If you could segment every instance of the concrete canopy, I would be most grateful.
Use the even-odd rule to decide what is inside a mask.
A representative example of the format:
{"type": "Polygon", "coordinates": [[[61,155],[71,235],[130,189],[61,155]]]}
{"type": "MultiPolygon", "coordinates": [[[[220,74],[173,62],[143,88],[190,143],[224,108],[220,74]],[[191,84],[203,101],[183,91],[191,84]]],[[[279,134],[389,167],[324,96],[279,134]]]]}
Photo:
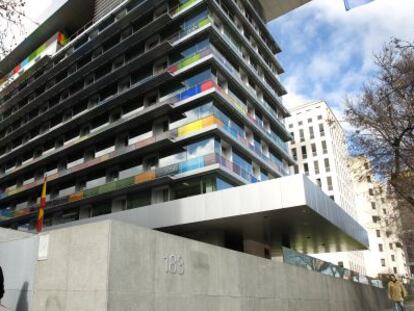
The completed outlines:
{"type": "Polygon", "coordinates": [[[368,245],[368,239],[366,230],[308,179],[301,175],[295,175],[209,193],[142,207],[78,221],[65,225],[73,225],[84,222],[92,222],[104,219],[114,219],[183,236],[189,236],[195,232],[215,232],[220,231],[263,242],[271,246],[282,241],[292,248],[305,253],[318,253],[366,249],[368,245]]]}
{"type": "Polygon", "coordinates": [[[282,15],[287,13],[292,10],[295,9],[300,6],[309,2],[311,0],[259,0],[262,6],[266,21],[270,21],[282,15]]]}

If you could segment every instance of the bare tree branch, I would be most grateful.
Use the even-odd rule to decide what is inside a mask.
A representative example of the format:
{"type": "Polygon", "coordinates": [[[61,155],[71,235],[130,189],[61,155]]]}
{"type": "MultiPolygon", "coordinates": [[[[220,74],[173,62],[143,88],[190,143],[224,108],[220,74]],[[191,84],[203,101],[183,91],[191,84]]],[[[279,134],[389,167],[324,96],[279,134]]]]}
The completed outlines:
{"type": "Polygon", "coordinates": [[[372,164],[374,172],[380,179],[387,183],[391,200],[396,201],[397,214],[403,224],[400,236],[409,236],[405,240],[412,241],[413,245],[409,245],[414,253],[414,233],[412,229],[414,225],[414,42],[402,41],[398,39],[392,39],[374,59],[378,69],[375,79],[366,83],[358,99],[354,101],[347,99],[346,119],[356,130],[351,139],[353,153],[363,154],[367,156],[372,164]]]}
{"type": "Polygon", "coordinates": [[[22,18],[25,17],[23,9],[25,5],[25,0],[0,0],[0,25],[3,29],[0,33],[0,59],[9,53],[14,48],[17,43],[17,39],[23,32],[22,18]]]}

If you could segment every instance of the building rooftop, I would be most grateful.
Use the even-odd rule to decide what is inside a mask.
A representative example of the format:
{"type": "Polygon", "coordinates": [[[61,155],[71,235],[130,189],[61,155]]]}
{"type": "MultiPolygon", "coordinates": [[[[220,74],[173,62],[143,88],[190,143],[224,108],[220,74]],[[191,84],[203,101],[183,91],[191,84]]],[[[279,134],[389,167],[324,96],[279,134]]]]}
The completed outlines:
{"type": "Polygon", "coordinates": [[[56,33],[60,31],[65,33],[69,36],[76,32],[93,19],[94,13],[94,6],[95,0],[66,0],[59,8],[29,35],[9,54],[0,61],[0,77],[1,77],[7,74],[19,63],[24,60],[27,56],[50,38],[56,33]]]}
{"type": "MultiPolygon", "coordinates": [[[[57,32],[64,32],[69,38],[92,20],[94,16],[94,12],[95,0],[63,0],[58,3],[62,3],[58,9],[42,22],[40,26],[36,29],[13,50],[13,51],[0,61],[0,78],[12,71],[13,68],[27,57],[32,52],[45,42],[57,32]]],[[[311,0],[259,0],[264,10],[266,21],[269,21],[286,13],[310,1],[311,0]]]]}

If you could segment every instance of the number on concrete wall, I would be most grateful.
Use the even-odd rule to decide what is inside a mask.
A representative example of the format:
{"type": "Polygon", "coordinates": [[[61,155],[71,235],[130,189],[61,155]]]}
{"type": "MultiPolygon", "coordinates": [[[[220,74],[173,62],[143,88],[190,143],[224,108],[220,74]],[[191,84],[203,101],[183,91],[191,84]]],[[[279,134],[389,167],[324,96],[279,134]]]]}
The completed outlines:
{"type": "Polygon", "coordinates": [[[166,273],[182,275],[184,274],[184,261],[182,257],[177,255],[170,255],[166,257],[163,257],[165,264],[165,269],[166,273]]]}

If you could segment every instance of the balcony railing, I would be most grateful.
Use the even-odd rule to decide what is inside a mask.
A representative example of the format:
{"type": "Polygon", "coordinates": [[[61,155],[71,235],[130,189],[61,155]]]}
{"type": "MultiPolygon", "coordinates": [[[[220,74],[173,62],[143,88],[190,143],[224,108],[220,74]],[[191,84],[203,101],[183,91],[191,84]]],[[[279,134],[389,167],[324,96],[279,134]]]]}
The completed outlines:
{"type": "MultiPolygon", "coordinates": [[[[99,26],[99,23],[103,22],[107,18],[111,17],[110,13],[114,13],[123,9],[127,4],[128,6],[128,1],[124,1],[124,2],[118,5],[109,13],[98,22],[94,22],[90,21],[80,29],[67,40],[67,44],[62,48],[58,50],[55,54],[50,56],[53,58],[59,54],[63,53],[69,48],[74,45],[74,41],[80,40],[84,36],[88,36],[90,32],[99,26]]],[[[174,18],[181,13],[203,1],[201,0],[189,0],[175,7],[169,9],[169,13],[174,18]]],[[[2,105],[6,103],[11,99],[9,99],[4,103],[0,105],[0,109],[2,112],[5,108],[2,105]]],[[[131,6],[128,11],[127,14],[135,8],[135,6],[131,6]]],[[[101,32],[107,28],[106,26],[105,28],[101,29],[100,32],[101,32]]],[[[191,29],[187,29],[188,33],[192,31],[191,29]]],[[[84,41],[86,42],[90,41],[89,39],[84,41]]],[[[108,28],[109,27],[112,23],[108,24],[108,28]]],[[[43,75],[47,75],[46,71],[43,75]]],[[[19,93],[14,96],[12,97],[18,96],[19,93]]],[[[139,3],[135,4],[138,5],[139,3]]]]}
{"type": "Polygon", "coordinates": [[[283,258],[284,262],[293,265],[302,267],[306,269],[318,272],[322,274],[337,278],[343,279],[355,282],[382,288],[384,287],[382,281],[378,279],[374,279],[360,274],[360,273],[332,264],[310,256],[305,255],[288,248],[283,248],[283,258]]]}
{"type": "MultiPolygon", "coordinates": [[[[242,145],[255,153],[260,158],[279,172],[282,176],[288,174],[285,168],[275,162],[259,148],[251,143],[237,130],[237,126],[231,121],[224,124],[219,115],[216,117],[216,112],[209,116],[172,130],[161,135],[152,136],[137,142],[121,149],[106,153],[89,161],[77,163],[65,170],[49,175],[47,180],[51,181],[56,179],[79,171],[95,165],[155,143],[156,142],[167,138],[171,139],[183,137],[203,129],[214,124],[220,127],[238,141],[242,145]]],[[[213,81],[209,80],[198,85],[184,90],[176,95],[163,98],[163,104],[167,103],[177,103],[190,97],[211,89],[216,86],[213,81]]],[[[42,183],[42,179],[36,181],[28,182],[20,187],[13,186],[6,189],[4,193],[0,194],[0,198],[4,198],[38,186],[42,183]]],[[[77,143],[80,141],[75,141],[72,143],[77,143]]]]}
{"type": "MultiPolygon", "coordinates": [[[[175,74],[176,69],[183,69],[189,66],[198,60],[206,56],[207,51],[199,51],[190,56],[183,59],[169,66],[165,71],[170,73],[175,74]]],[[[186,35],[190,34],[201,27],[208,25],[210,20],[207,18],[199,22],[197,27],[191,27],[191,31],[185,31],[186,35]]],[[[135,84],[131,84],[129,88],[124,91],[125,92],[137,85],[142,84],[147,81],[151,79],[157,75],[151,75],[141,80],[136,82],[135,84]]],[[[13,152],[25,144],[19,145],[6,152],[2,155],[0,155],[0,159],[4,156],[13,152]]],[[[64,122],[54,127],[53,129],[60,127],[74,120],[74,117],[66,122],[64,122]]],[[[77,94],[87,88],[84,88],[78,92],[73,94],[63,101],[70,101],[71,96],[79,95],[77,94]]],[[[97,80],[93,83],[98,83],[102,79],[113,73],[112,71],[106,75],[101,77],[97,80]]],[[[181,36],[176,36],[171,38],[170,38],[172,45],[181,36]]],[[[77,115],[78,117],[94,109],[95,108],[90,108],[81,113],[77,115]]],[[[41,134],[37,136],[31,138],[25,143],[28,143],[32,141],[36,138],[46,134],[41,134]]],[[[116,69],[118,70],[127,66],[131,62],[123,64],[125,65],[116,69]]],[[[8,135],[13,135],[15,131],[19,130],[19,128],[16,129],[8,135]]],[[[124,92],[120,92],[115,95],[121,95],[124,92]]],[[[97,106],[101,105],[103,102],[102,100],[97,106]]],[[[88,88],[92,85],[88,85],[87,87],[88,88]]],[[[136,57],[142,56],[141,54],[136,57]]],[[[46,133],[50,135],[50,132],[46,133]]],[[[107,101],[107,99],[104,100],[107,101]]]]}
{"type": "MultiPolygon", "coordinates": [[[[228,101],[231,104],[238,110],[251,120],[270,138],[283,148],[286,144],[284,143],[280,144],[281,139],[277,135],[272,132],[269,132],[261,121],[249,115],[244,104],[240,103],[236,97],[229,95],[222,90],[212,81],[207,81],[201,84],[170,95],[162,98],[161,103],[169,103],[171,104],[185,99],[193,95],[213,87],[217,88],[228,101]]],[[[173,73],[185,68],[200,60],[205,57],[218,52],[209,47],[201,50],[191,55],[168,67],[166,71],[173,73]]],[[[259,150],[248,143],[245,146],[252,150],[265,161],[269,161],[269,157],[259,150]]],[[[288,170],[282,165],[274,161],[270,161],[283,176],[289,174],[288,170]]],[[[27,187],[18,188],[14,187],[6,190],[4,195],[8,196],[20,192],[19,189],[25,190],[27,187]]],[[[70,144],[63,144],[66,148],[71,145],[78,143],[88,138],[88,136],[81,137],[72,139],[70,144]]],[[[107,130],[107,128],[114,126],[117,123],[108,123],[107,125],[93,132],[98,133],[107,130]]],[[[8,174],[15,170],[19,169],[23,166],[12,170],[9,168],[7,172],[8,174]]],[[[23,167],[30,164],[32,161],[25,161],[23,167]]],[[[222,62],[227,62],[220,54],[219,56],[222,62]]],[[[242,142],[244,138],[242,137],[236,137],[242,142]]],[[[234,134],[234,132],[230,127],[229,133],[234,134]]],[[[121,118],[118,122],[126,121],[121,118]]],[[[129,118],[132,118],[136,115],[130,115],[129,118]]],[[[225,66],[231,66],[228,62],[225,66]]]]}
{"type": "MultiPolygon", "coordinates": [[[[76,202],[110,192],[120,190],[137,185],[156,180],[156,179],[168,176],[178,178],[183,174],[196,170],[205,168],[217,164],[221,167],[226,169],[240,177],[248,183],[254,183],[259,180],[236,164],[216,153],[212,153],[207,155],[198,157],[166,166],[144,171],[136,175],[119,180],[107,183],[103,185],[77,192],[69,195],[56,198],[48,201],[46,207],[50,208],[64,204],[76,202]]],[[[36,213],[39,205],[37,203],[32,206],[16,210],[9,208],[0,209],[0,220],[5,220],[31,214],[36,213]]]]}

